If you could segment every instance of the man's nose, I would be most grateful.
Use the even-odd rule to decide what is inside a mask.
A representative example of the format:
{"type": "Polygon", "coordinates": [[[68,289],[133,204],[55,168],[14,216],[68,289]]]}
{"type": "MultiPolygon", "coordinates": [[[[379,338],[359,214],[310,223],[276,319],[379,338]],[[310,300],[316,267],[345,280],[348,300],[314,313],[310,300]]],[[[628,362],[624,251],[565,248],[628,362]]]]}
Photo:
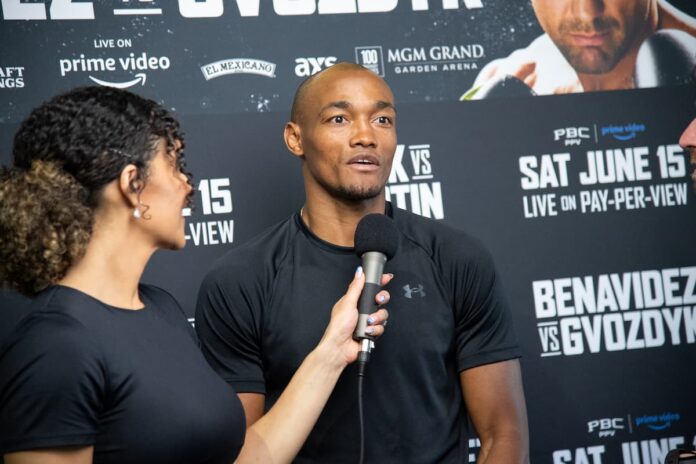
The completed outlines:
{"type": "Polygon", "coordinates": [[[377,143],[373,128],[369,121],[363,120],[357,120],[354,124],[350,142],[351,146],[370,146],[374,147],[377,143]]]}
{"type": "Polygon", "coordinates": [[[605,7],[605,0],[571,0],[572,2],[573,16],[579,20],[590,21],[604,13],[605,7]]]}

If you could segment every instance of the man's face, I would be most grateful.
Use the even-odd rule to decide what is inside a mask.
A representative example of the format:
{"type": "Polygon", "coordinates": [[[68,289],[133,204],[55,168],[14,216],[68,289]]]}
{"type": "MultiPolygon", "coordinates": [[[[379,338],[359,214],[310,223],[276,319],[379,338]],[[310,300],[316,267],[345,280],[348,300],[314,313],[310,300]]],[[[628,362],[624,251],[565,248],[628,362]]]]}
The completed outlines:
{"type": "Polygon", "coordinates": [[[642,36],[647,25],[650,9],[654,7],[654,0],[531,0],[536,14],[542,27],[577,72],[588,74],[602,74],[611,71],[633,46],[638,46],[638,41],[642,36]]]}
{"type": "Polygon", "coordinates": [[[313,187],[318,187],[333,197],[351,201],[367,200],[381,195],[389,175],[396,146],[395,112],[392,92],[384,81],[368,70],[330,68],[310,84],[300,120],[301,137],[306,183],[310,194],[313,187]]]}
{"type": "MultiPolygon", "coordinates": [[[[690,124],[682,134],[679,140],[679,145],[687,151],[690,157],[690,160],[693,167],[696,168],[696,119],[695,117],[690,124]]],[[[692,173],[692,177],[694,189],[696,192],[696,169],[692,173]]]]}

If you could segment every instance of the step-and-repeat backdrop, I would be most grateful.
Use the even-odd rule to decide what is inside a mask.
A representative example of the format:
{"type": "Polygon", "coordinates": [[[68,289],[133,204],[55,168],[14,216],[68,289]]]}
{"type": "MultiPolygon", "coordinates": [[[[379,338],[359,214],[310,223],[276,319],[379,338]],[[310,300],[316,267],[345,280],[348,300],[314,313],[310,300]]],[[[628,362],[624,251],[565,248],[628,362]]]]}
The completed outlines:
{"type": "MultiPolygon", "coordinates": [[[[214,258],[299,209],[303,200],[299,162],[285,150],[281,137],[295,88],[304,78],[340,61],[357,61],[385,78],[394,91],[399,109],[399,143],[387,189],[393,204],[463,229],[481,238],[493,253],[509,295],[521,344],[533,463],[661,464],[668,449],[696,445],[696,210],[687,157],[677,144],[679,135],[696,113],[696,88],[689,82],[696,56],[692,26],[696,8],[688,1],[659,2],[659,31],[645,41],[628,76],[613,82],[624,90],[582,92],[577,71],[602,79],[616,71],[615,61],[636,51],[619,40],[644,27],[640,9],[658,0],[313,0],[43,1],[1,0],[0,45],[0,162],[9,163],[13,133],[31,108],[57,93],[82,85],[112,85],[154,98],[176,113],[187,134],[187,155],[199,194],[186,226],[188,245],[183,251],[157,253],[143,278],[172,291],[191,318],[199,282],[214,258]],[[575,44],[609,51],[583,57],[573,53],[575,44]],[[594,21],[581,15],[598,8],[594,21]]],[[[4,308],[24,302],[6,291],[0,300],[4,308]]],[[[472,438],[470,463],[475,461],[478,442],[472,438]]]]}

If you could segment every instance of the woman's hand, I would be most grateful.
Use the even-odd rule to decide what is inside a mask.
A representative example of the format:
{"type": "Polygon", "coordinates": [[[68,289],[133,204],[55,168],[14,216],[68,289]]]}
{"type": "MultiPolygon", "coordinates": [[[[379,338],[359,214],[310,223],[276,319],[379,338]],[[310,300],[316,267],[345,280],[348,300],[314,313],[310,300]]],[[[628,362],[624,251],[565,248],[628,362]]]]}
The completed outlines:
{"type": "MultiPolygon", "coordinates": [[[[358,321],[358,311],[357,307],[359,298],[365,283],[365,277],[361,267],[359,267],[345,295],[334,305],[331,315],[331,319],[321,340],[318,347],[328,350],[329,356],[333,357],[337,363],[348,364],[356,360],[360,347],[360,343],[352,338],[358,321]]],[[[379,337],[384,333],[384,326],[388,318],[388,311],[383,308],[369,316],[366,332],[372,336],[379,337]]],[[[376,303],[381,306],[389,301],[390,295],[386,290],[381,290],[375,297],[376,303]]],[[[381,282],[382,286],[386,285],[394,276],[390,274],[383,274],[381,282]]]]}

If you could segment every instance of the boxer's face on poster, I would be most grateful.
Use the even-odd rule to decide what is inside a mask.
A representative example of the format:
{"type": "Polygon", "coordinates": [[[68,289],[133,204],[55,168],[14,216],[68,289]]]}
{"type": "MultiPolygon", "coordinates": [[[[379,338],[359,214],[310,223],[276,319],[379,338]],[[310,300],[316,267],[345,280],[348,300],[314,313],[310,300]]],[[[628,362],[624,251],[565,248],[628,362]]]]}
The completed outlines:
{"type": "Polygon", "coordinates": [[[588,74],[601,74],[611,71],[632,47],[638,45],[637,41],[645,30],[649,12],[654,6],[654,0],[531,0],[536,14],[542,27],[577,72],[588,74]]]}

